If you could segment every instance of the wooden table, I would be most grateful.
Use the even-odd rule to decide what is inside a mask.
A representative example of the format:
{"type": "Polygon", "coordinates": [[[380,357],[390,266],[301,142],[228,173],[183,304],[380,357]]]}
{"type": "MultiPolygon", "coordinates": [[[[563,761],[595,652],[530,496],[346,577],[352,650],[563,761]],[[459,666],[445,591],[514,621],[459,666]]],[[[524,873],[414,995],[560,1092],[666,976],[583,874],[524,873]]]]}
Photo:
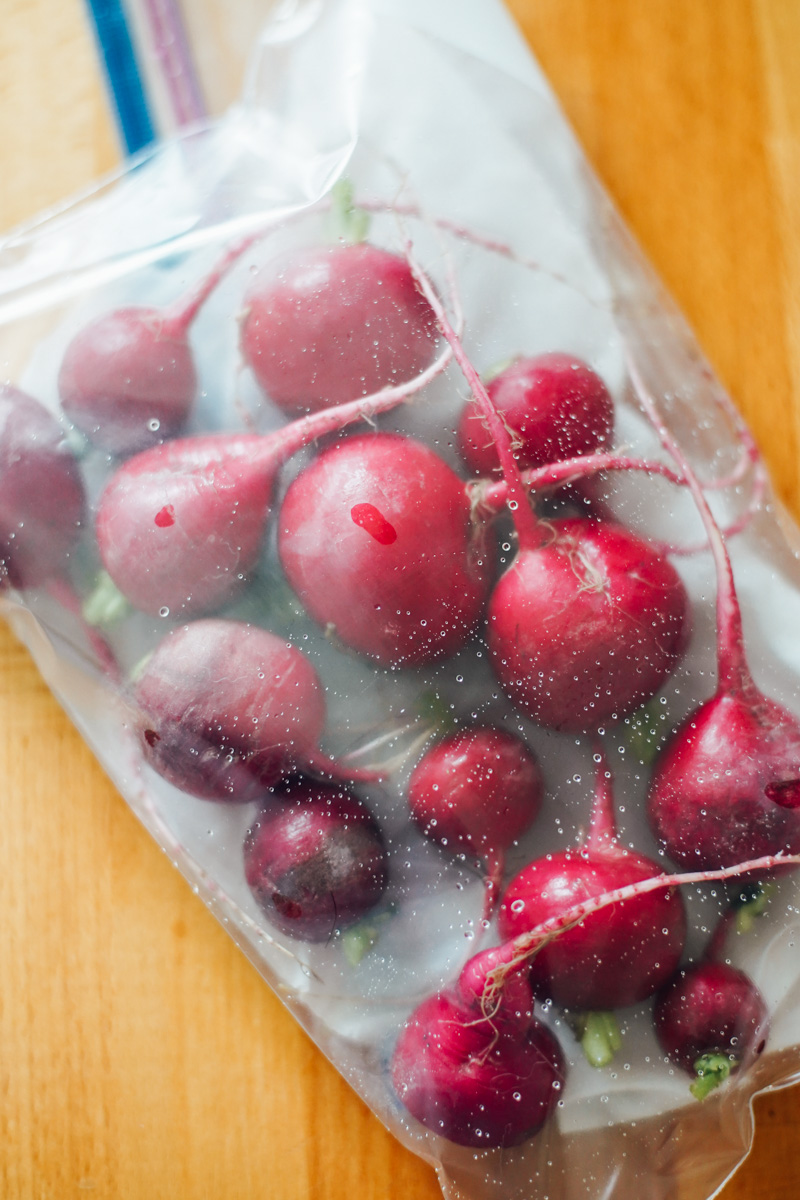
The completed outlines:
{"type": "MultiPolygon", "coordinates": [[[[440,1194],[432,1172],[393,1141],[305,1037],[131,816],[44,687],[26,654],[4,627],[0,632],[0,909],[2,913],[0,1011],[0,1193],[5,1200],[179,1197],[183,1200],[420,1200],[440,1194]]],[[[800,69],[800,4],[785,0],[509,0],[600,175],[684,311],[767,455],[779,495],[800,517],[800,69]]],[[[80,0],[3,0],[0,27],[1,133],[0,229],[8,227],[83,186],[113,164],[117,153],[80,0]]],[[[743,1200],[757,1191],[782,1200],[800,1195],[800,1089],[758,1101],[759,1132],[751,1159],[723,1193],[724,1200],[743,1200]]]]}

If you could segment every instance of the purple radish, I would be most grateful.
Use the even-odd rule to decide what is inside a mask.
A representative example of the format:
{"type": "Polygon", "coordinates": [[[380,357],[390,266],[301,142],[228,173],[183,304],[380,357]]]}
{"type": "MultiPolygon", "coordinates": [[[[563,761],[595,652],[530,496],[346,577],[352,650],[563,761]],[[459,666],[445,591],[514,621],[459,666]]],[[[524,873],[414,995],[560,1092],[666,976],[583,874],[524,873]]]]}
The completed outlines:
{"type": "Polygon", "coordinates": [[[52,597],[77,620],[100,665],[111,678],[118,678],[118,665],[106,641],[84,622],[80,601],[66,572],[81,531],[85,513],[85,495],[79,468],[65,441],[63,429],[46,408],[29,395],[9,385],[0,385],[0,592],[7,586],[22,589],[45,587],[52,597]]]}
{"type": "Polygon", "coordinates": [[[294,772],[307,771],[353,779],[365,773],[347,772],[317,749],[325,721],[324,689],[312,664],[297,648],[266,630],[236,621],[206,618],[169,632],[146,662],[135,683],[133,696],[144,757],[151,767],[179,789],[201,798],[218,801],[248,802],[262,798],[266,790],[294,772]]]}
{"type": "Polygon", "coordinates": [[[541,805],[543,786],[541,771],[534,755],[518,737],[493,727],[474,727],[445,737],[426,752],[412,773],[408,787],[408,800],[413,819],[425,835],[452,854],[469,854],[483,861],[486,871],[486,893],[483,920],[489,920],[495,908],[503,872],[505,853],[535,820],[541,805]]]}
{"type": "Polygon", "coordinates": [[[63,575],[80,534],[85,510],[84,489],[76,460],[66,445],[64,431],[48,410],[32,397],[9,385],[0,385],[0,581],[19,589],[33,588],[63,575]]]}
{"type": "MultiPolygon", "coordinates": [[[[678,968],[686,937],[686,916],[681,896],[675,889],[651,894],[602,911],[543,947],[531,963],[531,981],[536,994],[570,1010],[593,1015],[585,1021],[584,1046],[594,1065],[604,1065],[610,1058],[602,1033],[611,1024],[601,1013],[639,1002],[657,991],[678,968]]],[[[505,941],[512,940],[578,903],[660,873],[658,863],[623,846],[617,836],[610,777],[602,755],[598,752],[596,791],[588,835],[577,848],[546,855],[524,867],[506,889],[499,912],[499,934],[505,941]]]]}
{"type": "MultiPolygon", "coordinates": [[[[604,449],[611,443],[614,420],[613,401],[602,379],[583,361],[565,353],[552,352],[533,357],[516,359],[486,384],[487,393],[511,435],[514,457],[520,469],[532,468],[604,449]]],[[[473,402],[468,402],[462,414],[458,430],[462,453],[469,468],[477,475],[489,476],[500,470],[500,460],[484,416],[473,402]]]]}
{"type": "Polygon", "coordinates": [[[759,691],[754,682],[746,659],[741,613],[726,545],[703,491],[679,444],[665,427],[635,367],[630,368],[639,399],[685,477],[701,515],[714,560],[717,582],[717,690],[713,696],[690,714],[668,742],[656,763],[648,798],[648,813],[653,830],[670,857],[682,864],[711,868],[750,858],[800,849],[800,719],[759,691]]]}
{"type": "Polygon", "coordinates": [[[652,876],[561,908],[557,914],[510,941],[472,957],[461,971],[458,982],[439,996],[428,998],[415,1010],[400,1034],[390,1069],[395,1092],[414,1117],[429,1128],[455,1142],[471,1146],[508,1146],[520,1143],[538,1130],[554,1105],[551,1090],[558,1092],[564,1079],[563,1059],[553,1036],[537,1022],[533,1026],[533,1053],[528,1054],[525,1042],[532,1006],[528,977],[531,963],[547,948],[601,912],[682,885],[720,881],[768,870],[789,862],[800,863],[800,856],[770,856],[721,870],[652,876]]]}
{"type": "Polygon", "coordinates": [[[197,391],[197,375],[188,338],[190,326],[210,294],[229,268],[254,241],[253,235],[231,247],[212,271],[184,297],[169,308],[137,307],[119,308],[92,321],[74,337],[67,348],[60,369],[58,383],[63,411],[94,445],[115,455],[126,455],[175,436],[186,423],[197,391]]]}
{"type": "Polygon", "coordinates": [[[693,1079],[690,1091],[701,1101],[735,1071],[749,1066],[764,1050],[768,1034],[769,1022],[766,1004],[761,992],[744,972],[716,958],[722,933],[727,929],[729,913],[722,919],[701,960],[685,967],[670,981],[657,997],[654,1012],[656,1034],[664,1053],[693,1079]]]}
{"type": "Polygon", "coordinates": [[[388,878],[387,856],[382,837],[367,807],[348,791],[324,784],[303,780],[292,783],[285,791],[275,793],[247,833],[244,849],[245,875],[251,891],[270,923],[283,934],[309,942],[325,942],[366,915],[382,898],[388,878]]]}
{"type": "Polygon", "coordinates": [[[389,386],[406,384],[430,365],[436,352],[436,322],[430,307],[418,291],[405,260],[365,242],[292,251],[269,264],[245,296],[245,311],[241,325],[241,352],[267,396],[292,417],[349,401],[389,386]]]}
{"type": "Polygon", "coordinates": [[[503,689],[524,713],[551,728],[574,731],[596,729],[610,719],[623,718],[655,693],[679,663],[687,638],[690,602],[679,576],[666,557],[618,524],[601,520],[569,520],[543,524],[534,515],[512,448],[510,436],[462,346],[428,278],[411,258],[412,268],[482,412],[498,450],[519,545],[515,559],[495,587],[488,605],[488,639],[493,665],[503,689]]]}
{"type": "Polygon", "coordinates": [[[459,1145],[481,1148],[512,1147],[529,1139],[541,1129],[555,1106],[565,1079],[565,1064],[559,1044],[553,1034],[533,1016],[533,1002],[529,986],[520,974],[509,980],[499,1000],[488,1015],[481,1006],[481,996],[469,988],[469,963],[458,984],[443,993],[424,1000],[406,1022],[396,1044],[390,1069],[393,1090],[411,1115],[425,1127],[459,1145]]]}
{"type": "Polygon", "coordinates": [[[288,580],[311,616],[344,644],[388,667],[415,666],[452,653],[468,640],[480,620],[490,583],[494,556],[473,523],[470,499],[463,482],[436,454],[419,441],[398,435],[380,433],[346,438],[325,451],[291,483],[279,517],[279,555],[288,580]]]}
{"type": "Polygon", "coordinates": [[[96,523],[97,542],[105,568],[120,591],[135,607],[154,615],[167,612],[189,615],[210,611],[228,601],[256,562],[261,551],[276,474],[285,460],[317,438],[377,412],[388,410],[407,396],[409,389],[394,389],[372,400],[358,401],[306,417],[267,435],[245,434],[217,434],[177,440],[153,447],[127,460],[112,477],[99,500],[96,523]]]}

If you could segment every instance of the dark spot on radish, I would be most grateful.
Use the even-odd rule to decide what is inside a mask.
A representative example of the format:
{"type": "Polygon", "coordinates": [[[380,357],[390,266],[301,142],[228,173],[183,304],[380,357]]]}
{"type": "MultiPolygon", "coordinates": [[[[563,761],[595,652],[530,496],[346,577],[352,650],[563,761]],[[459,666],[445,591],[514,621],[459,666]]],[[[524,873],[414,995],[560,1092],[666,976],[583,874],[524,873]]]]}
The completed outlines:
{"type": "Polygon", "coordinates": [[[768,799],[784,808],[793,809],[800,808],[800,778],[786,781],[769,783],[765,788],[765,793],[768,799]]]}
{"type": "Polygon", "coordinates": [[[355,505],[351,510],[351,516],[354,523],[363,529],[382,545],[389,545],[397,541],[397,532],[373,504],[364,503],[355,505]]]}
{"type": "Polygon", "coordinates": [[[160,737],[156,731],[151,729],[146,729],[143,736],[148,745],[152,748],[160,739],[160,737]]]}

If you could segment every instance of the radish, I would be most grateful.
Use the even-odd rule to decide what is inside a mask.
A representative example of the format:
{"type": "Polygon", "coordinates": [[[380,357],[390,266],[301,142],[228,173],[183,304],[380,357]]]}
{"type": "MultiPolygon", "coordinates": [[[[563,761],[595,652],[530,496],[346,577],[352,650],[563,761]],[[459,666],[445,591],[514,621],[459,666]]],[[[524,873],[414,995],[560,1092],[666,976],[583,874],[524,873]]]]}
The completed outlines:
{"type": "Polygon", "coordinates": [[[71,421],[98,447],[116,455],[124,455],[163,441],[179,432],[187,419],[197,391],[197,377],[188,337],[190,326],[210,294],[229,268],[254,241],[252,235],[228,249],[214,269],[184,297],[168,308],[124,307],[94,319],[72,339],[64,355],[57,381],[63,409],[71,421]]]}
{"type": "Polygon", "coordinates": [[[399,1034],[390,1070],[395,1092],[417,1121],[455,1142],[471,1146],[498,1147],[519,1144],[539,1129],[554,1105],[552,1090],[559,1091],[564,1079],[563,1059],[553,1036],[536,1022],[530,1027],[531,995],[527,978],[531,963],[548,948],[601,912],[682,885],[719,881],[800,863],[800,856],[767,856],[720,870],[648,877],[561,908],[557,914],[498,947],[481,952],[466,963],[455,985],[421,1003],[399,1034]],[[528,1028],[533,1032],[533,1053],[529,1053],[525,1041],[528,1028]]]}
{"type": "MultiPolygon", "coordinates": [[[[535,993],[573,1011],[590,1015],[584,1019],[583,1044],[592,1065],[606,1065],[614,1048],[615,1028],[605,1011],[634,1004],[653,994],[677,970],[686,938],[686,916],[682,899],[676,890],[660,892],[605,909],[542,948],[531,962],[531,980],[535,993]]],[[[499,913],[500,938],[511,940],[578,903],[659,873],[659,864],[623,846],[617,836],[610,777],[602,754],[598,749],[596,790],[588,835],[576,848],[544,856],[524,867],[505,891],[499,913]]]]}
{"type": "Polygon", "coordinates": [[[520,974],[509,981],[491,1015],[483,1012],[480,995],[460,984],[422,1002],[402,1028],[391,1063],[391,1080],[396,1095],[415,1119],[436,1133],[460,1145],[483,1148],[513,1147],[535,1136],[553,1110],[565,1080],[565,1063],[556,1037],[534,1017],[530,987],[520,974]]]}
{"type": "Polygon", "coordinates": [[[601,520],[565,520],[548,523],[539,522],[532,511],[507,430],[463,348],[430,282],[408,252],[410,264],[485,418],[499,454],[519,545],[517,556],[495,587],[488,605],[488,641],[494,669],[504,690],[523,712],[546,726],[561,730],[597,729],[608,720],[623,718],[654,694],[678,664],[687,640],[689,600],[679,576],[666,557],[618,524],[601,520]]]}
{"type": "Polygon", "coordinates": [[[336,931],[354,924],[380,902],[389,876],[384,841],[368,809],[350,791],[301,779],[274,795],[247,833],[244,849],[245,873],[248,885],[270,923],[284,934],[310,942],[330,941],[336,931]]]}
{"type": "Polygon", "coordinates": [[[9,385],[0,385],[0,581],[21,589],[36,587],[64,574],[80,534],[85,510],[84,489],[77,463],[67,446],[63,429],[46,408],[31,396],[9,385]]]}
{"type": "Polygon", "coordinates": [[[349,401],[387,386],[406,384],[432,363],[436,349],[436,323],[432,311],[417,289],[405,260],[368,243],[316,247],[290,252],[268,265],[246,294],[241,329],[241,352],[267,396],[287,414],[294,416],[349,401]]]}
{"type": "Polygon", "coordinates": [[[434,452],[415,439],[393,434],[381,433],[345,438],[319,455],[289,486],[279,518],[279,553],[286,577],[311,616],[347,646],[390,667],[419,665],[456,651],[470,638],[480,618],[490,583],[494,555],[471,520],[471,503],[463,482],[434,452]]]}
{"type": "Polygon", "coordinates": [[[701,960],[682,969],[659,994],[654,1009],[655,1030],[660,1044],[666,1055],[694,1079],[690,1089],[696,1099],[702,1100],[735,1071],[750,1064],[765,1049],[769,1024],[766,1003],[758,988],[744,972],[717,958],[730,916],[735,916],[735,910],[730,910],[722,918],[701,960]]]}
{"type": "MultiPolygon", "coordinates": [[[[611,444],[614,416],[613,401],[602,379],[583,361],[565,353],[552,352],[533,357],[516,359],[486,383],[487,393],[511,435],[514,456],[520,469],[530,468],[600,450],[611,444]]],[[[500,470],[499,457],[483,415],[473,402],[468,402],[462,413],[458,429],[462,455],[474,474],[488,476],[500,470]]]]}
{"type": "Polygon", "coordinates": [[[504,854],[534,821],[540,809],[543,789],[542,775],[536,758],[521,739],[502,730],[490,727],[475,727],[447,736],[427,751],[412,773],[408,787],[408,800],[413,819],[425,835],[451,853],[476,855],[486,866],[486,895],[483,919],[489,920],[494,910],[503,873],[504,854]]]}
{"type": "Polygon", "coordinates": [[[261,799],[267,789],[296,771],[314,771],[328,776],[348,774],[316,748],[325,722],[324,690],[313,666],[297,648],[262,628],[231,620],[205,618],[169,632],[146,662],[136,681],[133,694],[144,757],[150,766],[180,790],[208,800],[244,802],[261,799]]]}
{"type": "Polygon", "coordinates": [[[244,434],[214,434],[177,440],[150,448],[126,461],[112,477],[99,500],[96,523],[97,542],[104,566],[119,590],[136,607],[153,615],[179,612],[186,616],[215,609],[229,598],[255,564],[261,550],[275,478],[282,462],[317,438],[398,404],[442,369],[446,359],[444,355],[413,383],[304,418],[268,435],[244,434]]]}
{"type": "Polygon", "coordinates": [[[724,866],[748,857],[800,851],[800,720],[792,713],[760,692],[754,683],[745,654],[742,620],[728,550],[705,496],[679,444],[664,425],[634,363],[629,366],[639,400],[683,474],[699,510],[712,551],[717,579],[717,689],[713,697],[694,710],[670,739],[657,760],[648,796],[648,815],[654,831],[668,855],[680,863],[706,867],[724,866]]]}

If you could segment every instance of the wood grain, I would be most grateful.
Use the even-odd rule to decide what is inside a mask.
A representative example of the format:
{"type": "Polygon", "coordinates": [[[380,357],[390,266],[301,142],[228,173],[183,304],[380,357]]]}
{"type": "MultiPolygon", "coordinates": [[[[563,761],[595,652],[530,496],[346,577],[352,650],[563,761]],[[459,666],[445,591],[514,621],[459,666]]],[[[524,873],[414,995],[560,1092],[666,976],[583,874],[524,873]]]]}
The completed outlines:
{"type": "MultiPolygon", "coordinates": [[[[183,1200],[352,1200],[432,1200],[440,1194],[433,1173],[389,1136],[309,1042],[127,811],[7,629],[0,629],[0,912],[0,1194],[6,1200],[95,1196],[108,1200],[179,1196],[183,1200]]],[[[599,174],[691,322],[700,341],[760,440],[782,499],[800,516],[800,75],[796,68],[800,7],[787,0],[534,0],[509,0],[599,174]]],[[[114,164],[117,149],[79,0],[3,0],[0,28],[0,229],[66,197],[114,164]]],[[[800,1089],[760,1099],[754,1154],[722,1194],[725,1200],[741,1200],[760,1191],[784,1200],[800,1195],[800,1089]]]]}

